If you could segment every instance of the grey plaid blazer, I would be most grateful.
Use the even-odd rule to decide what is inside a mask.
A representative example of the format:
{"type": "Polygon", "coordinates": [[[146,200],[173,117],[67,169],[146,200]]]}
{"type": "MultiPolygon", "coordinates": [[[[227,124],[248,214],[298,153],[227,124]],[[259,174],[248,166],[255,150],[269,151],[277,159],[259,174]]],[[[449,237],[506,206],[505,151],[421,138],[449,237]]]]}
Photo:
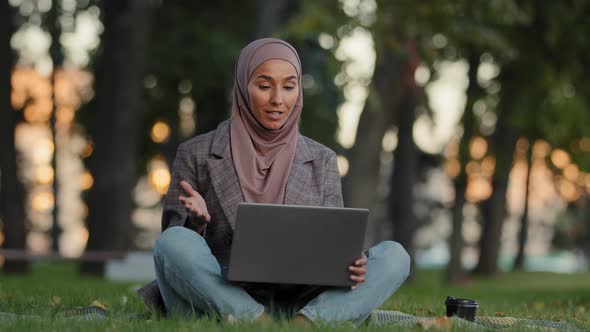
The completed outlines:
{"type": "MultiPolygon", "coordinates": [[[[221,264],[228,261],[238,205],[243,199],[230,151],[230,119],[220,124],[216,130],[195,137],[181,144],[178,149],[172,170],[172,177],[169,189],[164,201],[162,221],[162,231],[173,226],[184,226],[188,215],[177,197],[184,192],[180,186],[180,180],[185,180],[202,195],[212,218],[204,233],[204,237],[213,254],[221,264]]],[[[287,182],[284,203],[288,205],[325,206],[342,207],[343,203],[340,178],[335,153],[328,148],[299,133],[294,159],[287,182]]],[[[138,293],[152,313],[161,315],[166,313],[156,280],[138,290],[138,293]]]]}

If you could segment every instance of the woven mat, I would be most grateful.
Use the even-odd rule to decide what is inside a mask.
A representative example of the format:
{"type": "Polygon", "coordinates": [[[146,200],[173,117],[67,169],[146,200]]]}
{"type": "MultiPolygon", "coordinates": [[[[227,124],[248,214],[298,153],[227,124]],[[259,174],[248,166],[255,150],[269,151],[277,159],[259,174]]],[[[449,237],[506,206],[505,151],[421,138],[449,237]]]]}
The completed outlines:
{"type": "MultiPolygon", "coordinates": [[[[94,305],[87,307],[82,307],[71,309],[57,315],[55,316],[58,318],[68,318],[82,320],[103,320],[108,318],[108,314],[106,309],[94,305]]],[[[43,316],[35,315],[24,315],[16,314],[5,312],[0,312],[0,321],[5,320],[30,320],[39,319],[43,316]]]]}
{"type": "Polygon", "coordinates": [[[459,326],[463,328],[472,328],[476,329],[487,328],[493,329],[518,327],[529,328],[536,328],[574,331],[579,329],[576,326],[570,323],[562,321],[537,320],[529,319],[521,319],[510,317],[490,317],[482,316],[476,317],[474,322],[469,321],[455,317],[449,318],[444,316],[440,317],[427,317],[415,316],[397,311],[385,310],[375,310],[370,317],[370,322],[375,325],[379,326],[394,325],[408,327],[422,327],[427,330],[431,328],[447,330],[452,326],[459,326]]]}

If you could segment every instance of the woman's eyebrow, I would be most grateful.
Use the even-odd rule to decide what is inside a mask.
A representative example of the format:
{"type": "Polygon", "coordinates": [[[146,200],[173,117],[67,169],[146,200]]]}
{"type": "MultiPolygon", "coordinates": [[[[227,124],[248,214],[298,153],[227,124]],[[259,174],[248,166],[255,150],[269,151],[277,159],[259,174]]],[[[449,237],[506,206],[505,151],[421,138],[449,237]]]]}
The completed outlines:
{"type": "MultiPolygon", "coordinates": [[[[270,81],[274,81],[275,80],[271,77],[267,75],[262,74],[258,76],[254,79],[262,79],[270,81]]],[[[298,76],[292,75],[288,77],[284,80],[296,80],[298,76]]]]}
{"type": "Polygon", "coordinates": [[[273,81],[273,78],[267,75],[262,74],[262,75],[257,76],[256,79],[262,79],[270,81],[273,81]]]}

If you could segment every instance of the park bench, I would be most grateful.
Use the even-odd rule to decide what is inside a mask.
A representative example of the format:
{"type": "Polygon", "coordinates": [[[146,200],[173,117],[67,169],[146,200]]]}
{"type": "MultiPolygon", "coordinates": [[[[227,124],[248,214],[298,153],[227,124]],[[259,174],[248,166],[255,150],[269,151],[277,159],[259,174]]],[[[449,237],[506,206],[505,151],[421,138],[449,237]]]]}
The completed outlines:
{"type": "Polygon", "coordinates": [[[0,256],[4,257],[5,260],[36,261],[73,261],[96,262],[104,262],[110,260],[121,260],[125,258],[128,253],[125,251],[90,251],[84,252],[81,256],[77,257],[64,256],[58,252],[53,251],[44,253],[38,253],[22,249],[0,249],[0,256]]]}

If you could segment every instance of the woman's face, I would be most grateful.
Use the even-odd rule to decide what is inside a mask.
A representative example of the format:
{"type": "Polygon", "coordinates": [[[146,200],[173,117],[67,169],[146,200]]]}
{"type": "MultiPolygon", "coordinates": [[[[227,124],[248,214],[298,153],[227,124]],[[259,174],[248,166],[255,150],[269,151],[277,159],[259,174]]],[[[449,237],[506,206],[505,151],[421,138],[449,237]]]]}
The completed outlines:
{"type": "Polygon", "coordinates": [[[265,128],[271,130],[280,129],[285,123],[297,102],[299,90],[297,72],[293,65],[287,61],[278,59],[272,59],[264,62],[258,66],[252,74],[248,85],[248,89],[251,111],[258,122],[265,128]]]}

